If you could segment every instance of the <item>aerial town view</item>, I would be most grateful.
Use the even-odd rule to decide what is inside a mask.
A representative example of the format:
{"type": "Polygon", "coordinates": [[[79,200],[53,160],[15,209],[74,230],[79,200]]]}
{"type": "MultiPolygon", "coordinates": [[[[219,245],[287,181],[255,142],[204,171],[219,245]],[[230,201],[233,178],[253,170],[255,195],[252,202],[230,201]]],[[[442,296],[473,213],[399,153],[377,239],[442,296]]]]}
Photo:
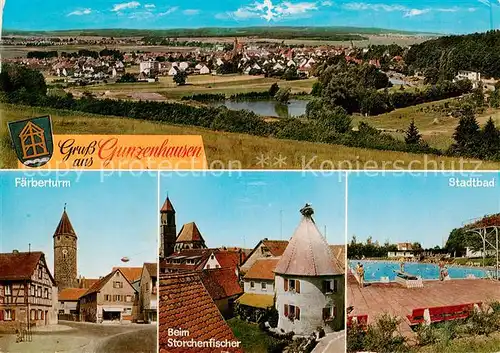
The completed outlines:
{"type": "Polygon", "coordinates": [[[348,261],[346,303],[347,304],[347,352],[455,352],[494,353],[500,350],[500,298],[499,265],[500,194],[498,173],[476,173],[456,175],[448,174],[413,176],[408,174],[371,176],[363,174],[349,176],[348,227],[349,240],[347,247],[348,261]]]}
{"type": "Polygon", "coordinates": [[[155,352],[157,345],[157,263],[156,259],[157,237],[156,221],[157,177],[113,176],[103,182],[98,173],[77,174],[72,172],[63,176],[52,173],[40,178],[18,172],[2,172],[0,176],[1,194],[0,211],[0,351],[11,353],[59,352],[102,353],[123,352],[140,353],[155,352]]]}
{"type": "Polygon", "coordinates": [[[159,293],[159,352],[312,352],[316,353],[341,352],[345,350],[344,324],[345,320],[345,175],[338,173],[332,176],[295,173],[246,173],[237,176],[227,173],[223,175],[188,176],[180,177],[165,175],[160,180],[164,203],[159,211],[161,235],[159,293]]]}
{"type": "Polygon", "coordinates": [[[153,1],[89,1],[84,5],[58,0],[6,0],[4,10],[1,43],[2,58],[1,89],[0,167],[15,168],[16,160],[5,122],[34,116],[51,115],[55,134],[130,134],[201,135],[206,148],[209,167],[232,164],[249,169],[308,169],[495,169],[499,167],[500,72],[497,63],[500,59],[500,34],[496,20],[499,7],[492,1],[465,0],[451,6],[447,1],[421,0],[406,5],[395,0],[385,2],[242,0],[214,4],[195,0],[188,3],[173,0],[166,3],[153,1]]]}

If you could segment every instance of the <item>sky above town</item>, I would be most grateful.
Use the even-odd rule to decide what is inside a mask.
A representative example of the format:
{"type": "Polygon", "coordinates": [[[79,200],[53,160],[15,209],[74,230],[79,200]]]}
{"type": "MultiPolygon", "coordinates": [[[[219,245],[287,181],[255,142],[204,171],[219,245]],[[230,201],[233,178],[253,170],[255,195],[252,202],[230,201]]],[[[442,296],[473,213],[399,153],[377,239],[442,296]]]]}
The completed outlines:
{"type": "Polygon", "coordinates": [[[373,1],[353,0],[221,0],[214,1],[194,0],[187,1],[175,0],[139,0],[135,1],[105,0],[82,0],[78,1],[56,0],[6,0],[4,12],[4,28],[20,30],[51,30],[107,28],[155,29],[178,28],[265,26],[338,26],[371,27],[435,33],[467,33],[490,30],[490,1],[493,13],[494,28],[500,28],[500,0],[464,0],[458,2],[449,0],[377,0],[373,1]]]}
{"type": "Polygon", "coordinates": [[[195,221],[208,247],[232,246],[254,248],[261,239],[286,240],[291,238],[302,217],[299,211],[306,203],[310,203],[315,211],[314,218],[319,229],[324,236],[326,226],[326,236],[329,244],[343,244],[345,240],[345,178],[339,174],[321,175],[305,174],[301,172],[275,172],[271,173],[249,172],[237,172],[220,175],[206,174],[189,174],[182,176],[176,173],[164,173],[160,180],[161,200],[164,201],[168,195],[176,211],[176,223],[178,233],[183,224],[195,221]]]}
{"type": "MultiPolygon", "coordinates": [[[[32,251],[41,251],[45,253],[50,270],[53,274],[53,236],[67,202],[67,212],[78,238],[78,274],[89,278],[97,278],[110,272],[113,266],[142,267],[144,262],[155,262],[157,254],[158,224],[158,175],[148,175],[136,176],[115,172],[113,176],[106,176],[101,183],[101,172],[66,173],[58,179],[71,181],[70,188],[25,188],[15,187],[15,179],[24,175],[20,172],[1,172],[0,177],[0,252],[28,251],[30,242],[32,251]],[[131,260],[126,264],[120,260],[125,256],[131,260]]],[[[55,179],[55,174],[51,173],[35,179],[55,179]]]]}
{"type": "Polygon", "coordinates": [[[373,236],[373,241],[379,241],[382,245],[387,239],[390,243],[405,242],[420,242],[424,248],[431,248],[437,245],[442,246],[451,231],[462,226],[471,220],[500,212],[500,193],[498,173],[486,173],[457,176],[466,181],[470,176],[490,180],[494,177],[496,188],[459,188],[447,186],[452,173],[446,173],[437,175],[433,173],[412,176],[413,173],[376,175],[354,173],[349,175],[348,202],[348,236],[349,242],[354,234],[359,241],[365,241],[369,236],[373,236]]]}

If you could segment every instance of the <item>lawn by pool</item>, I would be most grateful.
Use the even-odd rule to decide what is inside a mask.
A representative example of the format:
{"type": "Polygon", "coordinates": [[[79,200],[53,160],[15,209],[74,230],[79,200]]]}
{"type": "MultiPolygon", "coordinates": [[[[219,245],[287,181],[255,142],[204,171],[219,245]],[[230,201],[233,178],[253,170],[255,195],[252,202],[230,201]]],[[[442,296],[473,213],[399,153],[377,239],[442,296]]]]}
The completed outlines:
{"type": "MultiPolygon", "coordinates": [[[[381,282],[382,277],[388,277],[390,281],[394,281],[396,276],[396,271],[400,271],[400,266],[399,262],[367,260],[349,260],[349,266],[353,269],[355,269],[358,262],[362,264],[365,269],[365,282],[381,282]]],[[[435,264],[405,262],[405,272],[420,277],[425,280],[435,280],[439,279],[439,267],[435,264]]],[[[477,278],[483,278],[488,277],[487,271],[482,269],[463,267],[456,267],[448,266],[448,272],[451,279],[462,279],[470,277],[471,275],[477,278]]]]}

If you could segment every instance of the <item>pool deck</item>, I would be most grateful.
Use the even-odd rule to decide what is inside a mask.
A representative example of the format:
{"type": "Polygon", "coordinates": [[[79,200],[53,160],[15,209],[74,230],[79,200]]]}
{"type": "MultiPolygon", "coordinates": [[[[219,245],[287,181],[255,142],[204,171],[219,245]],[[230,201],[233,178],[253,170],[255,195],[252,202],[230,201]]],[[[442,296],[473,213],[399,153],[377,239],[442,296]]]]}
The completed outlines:
{"type": "Polygon", "coordinates": [[[365,288],[360,288],[356,279],[351,273],[347,275],[347,306],[353,306],[354,310],[350,315],[368,315],[368,324],[373,323],[378,316],[386,312],[394,316],[402,317],[400,328],[403,334],[410,335],[412,332],[407,322],[406,315],[410,315],[413,309],[463,304],[478,302],[487,303],[493,301],[500,301],[500,282],[484,279],[466,279],[442,281],[424,281],[424,288],[417,288],[407,289],[395,283],[381,283],[367,284],[365,288]]]}

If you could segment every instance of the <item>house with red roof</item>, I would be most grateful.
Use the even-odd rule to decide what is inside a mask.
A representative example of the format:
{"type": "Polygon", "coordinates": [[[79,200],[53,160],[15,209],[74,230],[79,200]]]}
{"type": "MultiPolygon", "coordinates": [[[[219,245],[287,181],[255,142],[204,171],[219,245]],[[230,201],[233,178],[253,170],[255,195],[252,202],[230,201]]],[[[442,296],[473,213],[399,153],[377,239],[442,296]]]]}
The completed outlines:
{"type": "Polygon", "coordinates": [[[222,268],[206,270],[200,273],[200,277],[204,285],[221,313],[225,318],[229,318],[233,316],[233,312],[235,301],[243,292],[243,290],[240,285],[238,277],[230,267],[222,268]]]}
{"type": "Polygon", "coordinates": [[[137,291],[119,268],[116,268],[110,273],[98,281],[81,296],[79,300],[80,310],[80,321],[95,322],[99,323],[107,321],[112,321],[127,322],[132,321],[134,312],[137,311],[137,304],[136,299],[137,291]]]}
{"type": "Polygon", "coordinates": [[[66,320],[77,321],[79,316],[79,305],[78,307],[80,297],[86,293],[87,289],[83,288],[65,288],[60,291],[58,297],[58,317],[62,320],[66,320]]]}
{"type": "Polygon", "coordinates": [[[323,327],[326,332],[330,332],[343,329],[344,323],[344,283],[345,279],[344,270],[332,251],[325,238],[320,232],[312,217],[314,212],[311,206],[307,205],[301,209],[302,219],[274,270],[275,276],[276,308],[279,314],[278,323],[278,329],[300,335],[309,335],[316,331],[318,327],[323,327]]]}
{"type": "Polygon", "coordinates": [[[270,240],[267,238],[262,239],[250,253],[244,262],[241,266],[240,271],[245,274],[253,265],[257,260],[262,258],[279,257],[283,254],[288,244],[288,240],[270,240]]]}
{"type": "Polygon", "coordinates": [[[269,257],[259,259],[253,264],[243,277],[244,294],[236,300],[240,306],[244,306],[248,309],[258,311],[262,309],[266,310],[274,306],[274,302],[275,288],[274,289],[275,277],[274,271],[280,257],[269,257]]]}
{"type": "Polygon", "coordinates": [[[224,319],[200,277],[199,273],[177,273],[161,275],[160,279],[159,292],[160,297],[159,306],[159,323],[158,336],[160,353],[210,353],[220,351],[235,353],[243,352],[241,342],[237,340],[231,329],[224,319]]]}
{"type": "Polygon", "coordinates": [[[23,325],[40,326],[53,324],[57,324],[58,320],[57,315],[57,298],[58,294],[57,290],[56,283],[46,263],[45,256],[42,252],[22,252],[14,251],[11,253],[0,253],[0,330],[5,330],[10,331],[23,325]]]}

